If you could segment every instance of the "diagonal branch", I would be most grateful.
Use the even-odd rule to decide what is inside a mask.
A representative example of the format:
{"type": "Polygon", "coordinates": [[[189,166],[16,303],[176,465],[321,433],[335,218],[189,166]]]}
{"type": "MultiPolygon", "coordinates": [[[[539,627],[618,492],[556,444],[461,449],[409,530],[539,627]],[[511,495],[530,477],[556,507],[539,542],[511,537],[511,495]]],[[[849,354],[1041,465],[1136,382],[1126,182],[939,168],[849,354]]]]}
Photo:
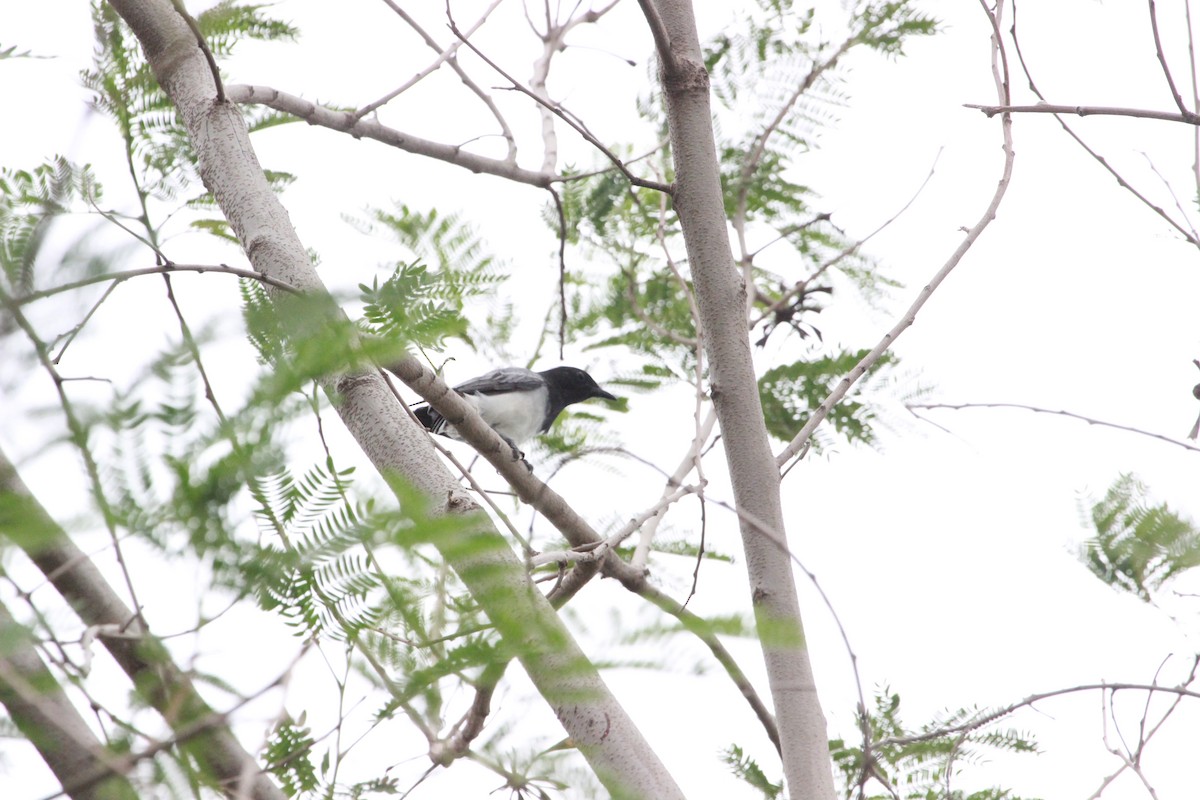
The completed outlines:
{"type": "Polygon", "coordinates": [[[99,283],[111,282],[115,285],[137,277],[156,274],[165,274],[190,272],[199,274],[210,273],[224,274],[256,281],[295,294],[297,289],[282,281],[252,270],[227,266],[223,264],[184,264],[168,263],[159,266],[126,270],[95,275],[50,288],[31,292],[12,299],[15,304],[22,305],[59,294],[99,283]]]}
{"type": "MultiPolygon", "coordinates": [[[[563,535],[575,550],[585,552],[603,546],[606,541],[552,489],[530,472],[523,463],[513,460],[511,448],[479,415],[476,409],[415,358],[409,357],[387,368],[447,419],[464,441],[476,449],[509,483],[522,501],[532,506],[563,535]]],[[[633,566],[621,560],[610,546],[599,560],[603,574],[616,579],[628,590],[646,599],[683,621],[686,611],[680,603],[665,596],[647,581],[645,569],[633,566]]],[[[760,720],[764,720],[763,711],[766,707],[740,670],[732,670],[727,663],[733,661],[715,636],[700,637],[726,669],[760,720]]],[[[778,743],[779,737],[772,721],[763,723],[769,737],[778,743]]],[[[685,626],[692,630],[694,623],[685,626]]]]}
{"type": "MultiPolygon", "coordinates": [[[[443,63],[447,63],[459,77],[463,84],[479,98],[489,110],[499,125],[507,145],[507,161],[516,162],[516,144],[512,131],[492,98],[477,85],[466,73],[457,60],[456,53],[463,42],[456,42],[443,49],[436,42],[409,14],[392,0],[384,0],[422,39],[432,49],[439,55],[433,64],[415,75],[407,82],[382,98],[359,109],[354,116],[361,118],[389,102],[438,69],[443,63]]],[[[479,29],[502,0],[493,0],[466,33],[468,37],[479,29]]]]}
{"type": "MultiPolygon", "coordinates": [[[[1066,133],[1086,152],[1110,174],[1114,177],[1120,186],[1129,192],[1140,202],[1174,228],[1192,245],[1200,247],[1200,239],[1184,225],[1172,217],[1163,209],[1139,191],[1099,153],[1085,142],[1081,136],[1064,120],[1062,114],[1073,112],[1065,110],[1061,113],[1054,113],[1055,118],[1066,133]]],[[[1030,89],[1042,103],[1032,107],[1018,107],[1026,110],[1035,111],[1046,104],[1044,94],[1039,90],[1023,52],[1017,30],[1016,6],[1014,2],[1013,12],[1012,39],[1017,58],[1030,89]]],[[[1155,118],[1194,123],[1179,116],[1161,116],[1155,118]]],[[[1196,130],[1197,144],[1197,153],[1200,154],[1200,128],[1196,130]]],[[[1200,159],[1195,166],[1200,182],[1200,159]]]]}
{"type": "Polygon", "coordinates": [[[1200,691],[1189,689],[1186,684],[1174,687],[1152,684],[1102,682],[1081,685],[1029,695],[1023,699],[1000,708],[989,711],[963,723],[939,728],[911,736],[887,737],[874,743],[875,747],[907,746],[933,740],[951,735],[971,732],[1011,714],[1022,707],[1030,706],[1047,699],[1084,692],[1101,691],[1142,691],[1200,699],[1200,691]]]}
{"type": "Polygon", "coordinates": [[[13,723],[36,749],[72,800],[136,800],[137,793],[122,774],[120,757],[104,747],[43,661],[27,631],[13,618],[7,608],[0,603],[0,631],[4,644],[0,649],[0,700],[13,723]],[[83,779],[94,775],[101,776],[85,784],[83,779]]]}
{"type": "Polygon", "coordinates": [[[554,175],[523,169],[510,160],[490,158],[463,150],[461,146],[440,143],[407,134],[372,120],[357,119],[352,112],[334,110],[293,95],[268,87],[239,84],[226,87],[231,102],[242,104],[259,104],[290,114],[311,124],[350,134],[356,138],[372,139],[408,152],[429,157],[459,166],[476,173],[486,173],[521,183],[544,188],[555,179],[554,175]]]}
{"type": "MultiPolygon", "coordinates": [[[[643,795],[672,800],[683,796],[671,775],[537,587],[533,585],[512,549],[435,454],[424,431],[407,418],[382,379],[373,372],[346,372],[323,375],[318,381],[327,394],[337,397],[336,410],[352,436],[400,499],[416,492],[426,498],[431,516],[460,518],[459,536],[438,538],[433,544],[470,592],[602,783],[616,796],[643,795]]],[[[166,0],[109,0],[136,35],[157,80],[177,107],[197,157],[199,171],[255,268],[322,298],[330,297],[285,211],[263,173],[239,110],[227,104],[214,104],[200,55],[179,45],[188,33],[166,0]]],[[[327,314],[294,314],[286,296],[274,291],[272,297],[287,320],[302,330],[345,318],[330,302],[327,314]]]]}
{"type": "MultiPolygon", "coordinates": [[[[945,279],[954,269],[994,219],[1010,183],[1015,156],[1011,128],[1011,114],[1002,113],[1001,120],[1004,160],[996,190],[982,215],[949,258],[922,289],[903,316],[839,383],[832,393],[813,411],[809,419],[787,446],[776,457],[776,464],[781,470],[796,456],[801,453],[815,429],[858,381],[914,322],[917,314],[945,279]]],[[[1000,103],[1006,106],[1011,98],[1006,56],[997,17],[1001,10],[999,6],[995,14],[984,5],[984,9],[991,22],[993,47],[993,73],[1000,103]]]]}
{"type": "MultiPolygon", "coordinates": [[[[195,721],[211,718],[214,712],[200,696],[190,678],[174,664],[164,646],[114,592],[91,559],[74,544],[28,490],[9,461],[0,452],[0,494],[7,495],[11,517],[0,517],[0,533],[18,544],[77,613],[88,628],[104,631],[124,631],[124,635],[100,635],[99,640],[141,693],[142,697],[163,716],[177,734],[195,721]]],[[[227,791],[231,799],[248,795],[255,800],[285,800],[285,796],[261,770],[255,759],[240,744],[225,724],[206,729],[203,747],[196,748],[195,755],[227,791]]]]}
{"type": "Polygon", "coordinates": [[[1164,51],[1161,39],[1157,17],[1156,0],[1148,0],[1148,10],[1156,53],[1159,62],[1170,92],[1177,106],[1183,115],[1195,117],[1195,113],[1187,108],[1176,85],[1164,51]]]}

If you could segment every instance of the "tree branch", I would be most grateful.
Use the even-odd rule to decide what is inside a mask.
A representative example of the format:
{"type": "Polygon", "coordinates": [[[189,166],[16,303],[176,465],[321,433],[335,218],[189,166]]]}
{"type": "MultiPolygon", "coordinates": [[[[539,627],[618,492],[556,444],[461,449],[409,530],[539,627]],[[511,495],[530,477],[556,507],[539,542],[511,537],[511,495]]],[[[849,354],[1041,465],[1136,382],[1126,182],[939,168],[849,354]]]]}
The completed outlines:
{"type": "Polygon", "coordinates": [[[998,114],[1015,113],[1040,113],[1056,115],[1062,114],[1082,117],[1091,116],[1118,116],[1130,118],[1140,118],[1176,122],[1195,126],[1200,124],[1200,116],[1189,111],[1177,112],[1170,112],[1124,107],[1066,105],[1043,103],[1028,105],[996,105],[964,104],[964,107],[979,110],[990,118],[998,114]]]}
{"type": "Polygon", "coordinates": [[[184,264],[167,263],[159,266],[127,270],[96,275],[46,289],[31,292],[12,299],[18,305],[24,305],[38,300],[99,283],[111,282],[115,285],[134,278],[148,275],[192,272],[197,274],[212,273],[224,274],[248,279],[292,293],[298,293],[296,287],[253,270],[231,267],[226,265],[184,264]]]}
{"type": "Polygon", "coordinates": [[[75,800],[136,800],[138,794],[121,772],[119,755],[107,750],[90,728],[38,654],[28,633],[0,603],[0,635],[4,643],[0,648],[0,701],[19,730],[36,749],[63,787],[63,791],[75,800]],[[94,775],[105,776],[85,784],[82,779],[94,775]]]}
{"type": "MultiPolygon", "coordinates": [[[[945,279],[954,269],[994,219],[1010,183],[1015,156],[1011,130],[1011,115],[1003,111],[1001,120],[1004,160],[996,190],[982,216],[966,234],[963,240],[945,263],[918,294],[904,315],[867,355],[842,379],[832,393],[814,410],[806,423],[791,441],[776,457],[776,464],[781,471],[798,454],[802,452],[813,432],[829,413],[846,395],[853,386],[880,358],[903,332],[914,323],[917,314],[945,279]]],[[[998,4],[996,14],[984,7],[992,24],[993,56],[993,72],[998,95],[1004,109],[1010,97],[1007,62],[997,17],[1002,11],[1002,4],[998,4]]]]}
{"type": "MultiPolygon", "coordinates": [[[[28,490],[4,454],[0,452],[0,492],[8,496],[12,516],[0,518],[0,533],[18,544],[70,605],[88,628],[104,631],[123,630],[122,636],[100,635],[99,639],[142,696],[178,733],[194,721],[211,718],[214,712],[200,696],[190,678],[173,663],[165,647],[113,591],[90,558],[78,549],[28,490]]],[[[226,725],[206,729],[204,745],[196,749],[196,756],[226,790],[230,798],[243,798],[247,792],[255,800],[286,800],[285,796],[263,772],[253,757],[239,744],[226,725]]]]}
{"type": "Polygon", "coordinates": [[[264,105],[297,117],[311,124],[350,134],[356,138],[372,139],[402,150],[459,166],[476,173],[483,173],[542,188],[549,186],[556,176],[520,168],[512,161],[492,158],[465,151],[459,146],[435,142],[401,132],[372,120],[356,118],[353,112],[337,111],[269,87],[237,84],[227,87],[229,99],[235,103],[264,105]]]}
{"type": "Polygon", "coordinates": [[[1064,410],[1054,410],[1025,404],[998,402],[994,403],[913,403],[905,405],[909,410],[918,409],[948,409],[953,410],[987,408],[1003,408],[1020,409],[1043,414],[1058,415],[1082,421],[1094,426],[1110,428],[1129,432],[1166,442],[1194,452],[1200,452],[1200,447],[1160,434],[1133,427],[1092,418],[1064,410]]]}
{"type": "MultiPolygon", "coordinates": [[[[476,95],[490,111],[500,127],[507,144],[507,152],[506,161],[515,162],[517,151],[515,139],[507,123],[493,99],[472,80],[458,62],[455,54],[462,42],[455,42],[443,50],[436,42],[412,17],[392,0],[384,0],[422,39],[432,49],[438,53],[438,57],[432,65],[419,73],[397,89],[380,99],[355,111],[355,117],[360,118],[382,106],[414,85],[437,69],[443,63],[448,63],[466,87],[476,95]]],[[[491,4],[484,10],[476,21],[467,31],[466,35],[470,36],[482,25],[502,0],[492,0],[491,4]]]]}
{"type": "Polygon", "coordinates": [[[686,247],[709,369],[711,394],[721,427],[728,470],[737,507],[750,594],[780,735],[785,782],[793,796],[832,800],[835,795],[825,718],[817,694],[791,565],[748,519],[760,519],[766,527],[786,537],[780,494],[780,476],[771,455],[746,324],[747,290],[735,265],[729,237],[714,134],[710,85],[690,0],[657,0],[655,4],[670,51],[660,54],[660,75],[676,172],[673,199],[686,247]]]}

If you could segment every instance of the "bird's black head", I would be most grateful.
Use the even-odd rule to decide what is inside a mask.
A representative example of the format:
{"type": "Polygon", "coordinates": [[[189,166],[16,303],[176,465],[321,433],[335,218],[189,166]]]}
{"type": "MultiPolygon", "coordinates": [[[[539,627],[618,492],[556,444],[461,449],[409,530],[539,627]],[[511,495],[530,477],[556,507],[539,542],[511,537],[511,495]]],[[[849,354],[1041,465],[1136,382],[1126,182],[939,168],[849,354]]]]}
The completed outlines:
{"type": "Polygon", "coordinates": [[[583,370],[572,367],[556,367],[539,373],[545,378],[552,397],[564,406],[583,401],[592,398],[601,398],[615,401],[617,398],[601,388],[589,374],[583,370]]]}

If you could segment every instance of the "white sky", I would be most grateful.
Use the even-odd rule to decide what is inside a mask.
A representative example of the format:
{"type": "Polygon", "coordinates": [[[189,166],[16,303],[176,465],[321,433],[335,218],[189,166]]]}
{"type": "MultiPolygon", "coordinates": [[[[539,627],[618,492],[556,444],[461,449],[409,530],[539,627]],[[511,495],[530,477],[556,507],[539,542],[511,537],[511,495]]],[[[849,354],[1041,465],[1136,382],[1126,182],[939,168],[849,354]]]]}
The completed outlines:
{"type": "MultiPolygon", "coordinates": [[[[796,554],[818,575],[848,630],[868,693],[884,682],[901,694],[908,723],[960,706],[1004,704],[1036,692],[1100,680],[1147,682],[1170,653],[1162,682],[1176,681],[1195,646],[1195,602],[1175,604],[1181,623],[1099,584],[1076,562],[1072,550],[1088,533],[1080,524],[1079,497],[1100,495],[1121,472],[1134,471],[1163,499],[1196,517],[1197,454],[1167,444],[1066,419],[1003,409],[929,412],[949,433],[911,419],[893,398],[878,452],[839,447],[794,469],[784,484],[789,528],[796,554]]],[[[1069,411],[1182,438],[1200,410],[1191,395],[1200,343],[1194,322],[1200,283],[1197,254],[1067,139],[1050,117],[1016,120],[1017,172],[998,219],[896,345],[909,381],[947,402],[1016,402],[1069,411]]],[[[882,314],[840,297],[818,323],[828,337],[852,347],[872,346],[980,215],[1000,173],[998,125],[961,104],[993,102],[984,19],[975,2],[928,4],[948,21],[945,34],[912,45],[903,60],[857,57],[846,80],[851,102],[800,169],[843,227],[862,236],[905,204],[938,158],[935,177],[909,213],[870,244],[885,271],[905,284],[882,314]]],[[[539,219],[542,193],[298,124],[255,139],[262,162],[302,176],[283,198],[304,242],[322,253],[325,281],[349,289],[396,253],[384,242],[367,243],[340,221],[339,213],[396,201],[465,214],[515,273],[509,290],[536,327],[554,289],[554,241],[539,219]]],[[[85,114],[76,76],[90,55],[90,23],[81,3],[45,2],[0,11],[0,44],[57,56],[53,61],[0,61],[8,108],[25,110],[3,133],[3,164],[28,167],[57,151],[99,166],[112,205],[122,202],[121,169],[108,125],[85,114]]],[[[233,82],[264,84],[325,102],[367,102],[390,89],[429,61],[382,3],[337,4],[281,1],[274,12],[301,25],[301,44],[252,48],[225,69],[233,82]]],[[[1173,108],[1154,57],[1144,8],[1066,0],[1019,7],[1023,49],[1052,102],[1173,108]]],[[[713,763],[715,751],[736,740],[773,764],[737,695],[718,678],[692,678],[687,645],[675,645],[677,674],[617,671],[610,679],[691,797],[752,797],[713,763]]],[[[1047,702],[1014,718],[1015,727],[1036,732],[1045,754],[972,768],[966,786],[1000,783],[1028,796],[1087,797],[1118,763],[1104,752],[1099,698],[1089,695],[1047,702]]],[[[630,1],[612,22],[626,32],[615,55],[639,61],[632,69],[600,50],[567,50],[550,88],[605,141],[646,140],[632,112],[633,97],[644,87],[650,43],[630,1]]],[[[63,366],[77,374],[131,372],[171,335],[158,284],[124,288],[63,366]]],[[[1077,125],[1158,202],[1170,204],[1143,152],[1189,204],[1190,130],[1171,123],[1092,118],[1077,125]]],[[[27,414],[50,402],[48,380],[36,374],[3,400],[0,442],[14,457],[29,459],[28,481],[67,513],[83,510],[61,482],[78,464],[59,450],[37,458],[59,420],[27,414]]],[[[607,471],[571,468],[556,487],[596,522],[633,515],[661,491],[658,477],[622,462],[607,471]],[[611,496],[630,499],[613,512],[611,496]]],[[[820,600],[801,576],[802,600],[831,733],[852,737],[855,696],[843,647],[820,600]]],[[[628,416],[609,416],[630,448],[672,469],[689,424],[675,397],[634,397],[628,416]]],[[[383,113],[384,122],[439,141],[462,141],[479,131],[444,99],[457,81],[446,77],[383,113]]],[[[1195,796],[1190,766],[1200,716],[1186,708],[1149,748],[1147,774],[1163,798],[1195,796]]],[[[250,688],[278,673],[295,644],[285,638],[252,656],[208,634],[183,646],[204,654],[199,666],[219,671],[232,655],[243,664],[239,685],[250,688]]],[[[571,605],[576,626],[591,629],[590,651],[604,658],[617,615],[644,615],[603,583],[571,605]]],[[[695,610],[723,614],[748,607],[741,567],[705,566],[695,610]]],[[[19,798],[43,796],[53,785],[21,745],[0,745],[19,798]]],[[[226,329],[236,324],[234,290],[210,275],[192,282],[195,315],[220,302],[226,329]]],[[[421,741],[398,732],[384,744],[398,771],[423,770],[421,741]]],[[[537,165],[536,120],[520,98],[502,97],[528,143],[522,163],[537,165]]],[[[490,791],[497,781],[486,774],[468,791],[470,769],[457,769],[423,796],[490,791]]],[[[733,519],[710,508],[710,547],[739,554],[733,519]]],[[[179,261],[238,259],[187,236],[168,246],[179,261]]],[[[306,707],[297,685],[329,686],[325,667],[309,661],[297,676],[288,704],[294,714],[306,707]]],[[[686,594],[692,565],[663,560],[655,572],[676,595],[686,594]]],[[[522,33],[505,53],[518,76],[527,77],[534,42],[522,33]]],[[[590,165],[589,148],[559,127],[566,161],[590,165]]],[[[527,694],[518,686],[502,696],[501,713],[523,715],[527,694]]],[[[1128,774],[1108,789],[1110,799],[1147,796],[1128,774]]],[[[694,503],[671,518],[677,533],[694,534],[694,503]]],[[[756,675],[755,645],[734,641],[744,667],[756,675]]],[[[499,29],[520,31],[515,7],[496,13],[499,29]]],[[[1165,2],[1159,11],[1177,37],[1182,13],[1165,2]]],[[[704,3],[702,23],[714,31],[725,10],[704,3]]],[[[458,379],[485,367],[457,351],[458,379]]],[[[578,39],[612,49],[612,38],[581,30],[578,39]]],[[[601,381],[618,366],[603,360],[586,364],[601,381]]],[[[711,494],[730,498],[714,460],[711,494]]],[[[148,597],[172,598],[173,585],[144,587],[148,597]]],[[[1032,101],[1012,59],[1018,99],[1032,101]]],[[[244,353],[221,367],[235,376],[244,353]]],[[[189,599],[176,630],[195,612],[189,599]]],[[[262,727],[246,724],[251,747],[262,727]]],[[[230,620],[225,633],[254,620],[230,620]]]]}

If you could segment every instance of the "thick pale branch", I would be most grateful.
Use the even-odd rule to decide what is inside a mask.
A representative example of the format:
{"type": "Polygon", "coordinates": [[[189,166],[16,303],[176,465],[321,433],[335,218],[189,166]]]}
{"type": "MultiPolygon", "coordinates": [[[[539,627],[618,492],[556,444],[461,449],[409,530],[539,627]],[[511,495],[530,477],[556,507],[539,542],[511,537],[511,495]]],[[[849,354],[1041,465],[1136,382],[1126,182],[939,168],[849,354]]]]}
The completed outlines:
{"type": "Polygon", "coordinates": [[[372,139],[408,152],[429,157],[462,167],[472,172],[496,175],[513,181],[543,188],[549,185],[557,176],[520,168],[514,161],[491,158],[466,151],[459,146],[435,142],[401,132],[372,120],[356,118],[353,112],[338,111],[324,107],[299,97],[269,87],[238,84],[227,87],[229,99],[234,103],[264,105],[297,117],[311,124],[350,134],[356,138],[372,139]]]}
{"type": "MultiPolygon", "coordinates": [[[[91,629],[124,632],[121,636],[102,635],[98,638],[145,699],[180,733],[194,721],[213,718],[214,712],[200,696],[189,677],[173,663],[161,642],[152,636],[133,612],[120,599],[87,555],[78,549],[29,492],[9,461],[0,454],[0,490],[16,504],[9,507],[20,512],[11,519],[0,519],[0,533],[16,542],[74,609],[84,623],[91,629]]],[[[206,729],[204,745],[196,749],[196,756],[234,798],[248,795],[256,800],[284,800],[285,795],[264,775],[255,760],[224,725],[206,729]]]]}
{"type": "Polygon", "coordinates": [[[137,794],[122,774],[121,758],[104,747],[37,653],[31,638],[4,606],[0,605],[0,703],[7,709],[10,719],[37,750],[72,800],[136,800],[137,794]]]}

